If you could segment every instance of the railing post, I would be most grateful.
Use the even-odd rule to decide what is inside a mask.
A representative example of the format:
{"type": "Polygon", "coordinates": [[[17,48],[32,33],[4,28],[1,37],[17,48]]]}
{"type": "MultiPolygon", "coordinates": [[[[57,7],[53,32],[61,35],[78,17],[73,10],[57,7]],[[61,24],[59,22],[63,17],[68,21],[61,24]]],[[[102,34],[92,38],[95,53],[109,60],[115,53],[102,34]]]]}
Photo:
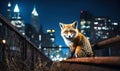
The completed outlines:
{"type": "Polygon", "coordinates": [[[6,43],[6,40],[3,39],[2,42],[2,67],[3,71],[6,71],[6,56],[5,58],[6,54],[5,55],[6,52],[6,45],[5,47],[6,43]]]}

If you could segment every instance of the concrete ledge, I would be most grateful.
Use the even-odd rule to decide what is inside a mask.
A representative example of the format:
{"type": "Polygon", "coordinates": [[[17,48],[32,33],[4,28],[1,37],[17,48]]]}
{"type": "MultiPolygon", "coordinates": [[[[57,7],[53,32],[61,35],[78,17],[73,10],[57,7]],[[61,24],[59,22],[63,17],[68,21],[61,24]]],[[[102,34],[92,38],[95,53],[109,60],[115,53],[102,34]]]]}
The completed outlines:
{"type": "Polygon", "coordinates": [[[114,57],[116,56],[112,57],[86,57],[80,58],[76,58],[68,59],[60,62],[67,62],[72,63],[72,62],[76,63],[80,63],[91,64],[98,64],[111,65],[120,66],[120,57],[114,57]]]}
{"type": "Polygon", "coordinates": [[[50,71],[120,71],[120,57],[87,57],[83,58],[75,58],[69,59],[59,62],[55,62],[53,63],[51,68],[50,71]]]}

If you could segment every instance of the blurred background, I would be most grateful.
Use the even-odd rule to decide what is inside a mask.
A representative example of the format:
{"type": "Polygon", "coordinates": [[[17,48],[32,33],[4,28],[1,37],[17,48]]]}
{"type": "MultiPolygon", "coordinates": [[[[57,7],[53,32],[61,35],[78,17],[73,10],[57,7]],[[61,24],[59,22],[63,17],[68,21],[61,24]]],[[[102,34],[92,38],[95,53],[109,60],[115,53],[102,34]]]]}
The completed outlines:
{"type": "MultiPolygon", "coordinates": [[[[70,51],[68,47],[65,44],[60,34],[60,31],[59,22],[67,23],[71,23],[75,21],[78,21],[79,25],[78,27],[81,33],[82,33],[90,40],[91,44],[94,44],[103,40],[108,39],[112,37],[115,37],[120,36],[120,3],[119,5],[120,1],[118,0],[109,0],[111,1],[105,0],[60,0],[5,0],[1,0],[0,3],[0,14],[1,14],[7,18],[11,23],[22,35],[27,37],[30,41],[36,45],[39,50],[52,60],[54,61],[58,61],[63,60],[69,57],[70,55],[70,51]]],[[[119,50],[120,52],[120,49],[116,48],[110,47],[109,48],[100,50],[99,51],[95,51],[97,57],[98,56],[105,56],[120,55],[119,50]]],[[[13,42],[14,45],[17,42],[13,42]]],[[[1,24],[0,27],[1,28],[2,28],[1,24]]]]}

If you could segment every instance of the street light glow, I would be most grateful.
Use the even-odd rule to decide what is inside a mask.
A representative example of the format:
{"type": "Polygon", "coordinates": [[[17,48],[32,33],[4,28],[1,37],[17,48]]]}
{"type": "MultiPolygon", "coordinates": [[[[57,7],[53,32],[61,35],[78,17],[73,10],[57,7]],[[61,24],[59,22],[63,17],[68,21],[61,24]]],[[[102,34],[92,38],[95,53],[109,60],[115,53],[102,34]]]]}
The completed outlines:
{"type": "Polygon", "coordinates": [[[4,40],[3,38],[2,43],[5,44],[6,42],[5,38],[4,40]]]}

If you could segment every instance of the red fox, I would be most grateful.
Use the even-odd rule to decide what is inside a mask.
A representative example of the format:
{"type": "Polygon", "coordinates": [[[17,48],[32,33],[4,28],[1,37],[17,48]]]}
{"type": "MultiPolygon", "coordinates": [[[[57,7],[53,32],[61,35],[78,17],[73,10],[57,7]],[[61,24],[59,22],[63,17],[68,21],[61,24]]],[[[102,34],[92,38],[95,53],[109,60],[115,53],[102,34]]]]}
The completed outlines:
{"type": "Polygon", "coordinates": [[[61,30],[61,35],[63,38],[66,44],[70,49],[71,53],[71,56],[68,58],[70,58],[74,57],[75,54],[75,57],[87,57],[93,56],[93,52],[89,41],[83,34],[79,32],[77,26],[78,28],[77,24],[78,26],[78,22],[76,21],[70,24],[59,23],[61,30]]]}

